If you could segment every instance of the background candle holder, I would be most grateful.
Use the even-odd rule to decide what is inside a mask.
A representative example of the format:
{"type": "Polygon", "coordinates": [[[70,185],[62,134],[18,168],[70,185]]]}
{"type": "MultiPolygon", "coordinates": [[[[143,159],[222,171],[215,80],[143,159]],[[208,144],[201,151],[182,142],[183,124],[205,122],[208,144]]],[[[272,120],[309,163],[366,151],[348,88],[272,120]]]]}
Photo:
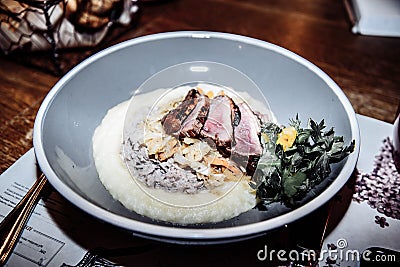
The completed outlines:
{"type": "Polygon", "coordinates": [[[16,60],[25,62],[59,75],[63,74],[92,53],[101,45],[135,25],[139,17],[139,5],[137,0],[9,0],[2,0],[0,4],[0,46],[2,53],[16,60]]]}

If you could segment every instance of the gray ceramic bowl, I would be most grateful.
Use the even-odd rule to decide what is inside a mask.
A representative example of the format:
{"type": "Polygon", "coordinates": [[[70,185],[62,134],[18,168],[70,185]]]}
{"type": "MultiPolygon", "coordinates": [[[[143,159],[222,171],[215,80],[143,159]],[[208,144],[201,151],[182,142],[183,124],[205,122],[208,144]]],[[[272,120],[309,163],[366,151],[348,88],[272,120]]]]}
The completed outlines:
{"type": "Polygon", "coordinates": [[[134,39],[109,48],[91,57],[73,69],[56,84],[45,99],[37,115],[34,130],[34,147],[39,165],[55,189],[71,202],[88,213],[102,220],[130,231],[134,234],[174,242],[220,242],[250,237],[280,227],[301,218],[319,207],[331,198],[343,186],[350,176],[356,164],[359,148],[359,130],[354,110],[341,89],[324,72],[308,61],[289,51],[270,43],[246,37],[224,33],[204,32],[174,32],[146,36],[134,39]],[[100,182],[93,162],[91,140],[93,133],[108,109],[121,102],[130,98],[132,91],[152,75],[166,67],[189,61],[210,61],[222,63],[233,67],[245,74],[259,86],[267,98],[271,108],[280,122],[286,123],[298,113],[304,122],[310,117],[316,120],[325,119],[328,126],[334,126],[337,134],[343,135],[347,143],[354,139],[356,143],[355,152],[339,164],[334,165],[332,175],[299,208],[291,210],[277,204],[265,213],[254,209],[230,220],[221,223],[190,226],[178,226],[154,221],[127,210],[110,196],[100,182]]]}

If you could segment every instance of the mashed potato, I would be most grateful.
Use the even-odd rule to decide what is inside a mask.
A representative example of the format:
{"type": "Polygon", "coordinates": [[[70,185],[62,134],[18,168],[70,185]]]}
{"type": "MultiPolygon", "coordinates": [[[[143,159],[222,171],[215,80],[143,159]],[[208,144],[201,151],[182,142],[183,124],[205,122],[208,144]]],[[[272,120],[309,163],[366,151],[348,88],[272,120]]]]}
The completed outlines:
{"type": "MultiPolygon", "coordinates": [[[[253,208],[256,204],[255,192],[249,185],[249,181],[245,179],[233,182],[225,182],[222,186],[193,194],[189,194],[182,192],[169,192],[160,188],[149,187],[132,177],[122,157],[123,137],[125,117],[130,101],[126,101],[110,109],[94,133],[93,140],[93,155],[96,167],[100,180],[113,197],[120,202],[128,209],[142,215],[158,220],[181,224],[187,224],[217,222],[232,218],[253,208]]],[[[144,120],[148,110],[152,107],[154,101],[166,91],[161,89],[153,92],[135,96],[135,107],[129,106],[129,114],[136,114],[130,123],[144,120]]]]}

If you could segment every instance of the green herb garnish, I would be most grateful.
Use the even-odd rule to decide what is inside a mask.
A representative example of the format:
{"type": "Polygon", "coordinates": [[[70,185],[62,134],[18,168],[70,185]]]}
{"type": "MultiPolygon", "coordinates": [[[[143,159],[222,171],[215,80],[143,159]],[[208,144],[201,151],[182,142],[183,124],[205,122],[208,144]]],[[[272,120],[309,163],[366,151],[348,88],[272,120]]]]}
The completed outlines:
{"type": "Polygon", "coordinates": [[[262,125],[261,134],[261,139],[264,149],[251,183],[252,187],[257,190],[257,195],[261,205],[276,202],[282,202],[288,205],[294,205],[297,200],[301,200],[314,186],[318,184],[331,173],[330,165],[341,161],[354,151],[355,142],[354,140],[346,147],[342,136],[334,136],[334,128],[324,131],[326,127],[323,119],[319,124],[310,119],[307,128],[302,128],[298,115],[296,118],[289,121],[289,127],[281,127],[273,123],[268,122],[262,125]]]}

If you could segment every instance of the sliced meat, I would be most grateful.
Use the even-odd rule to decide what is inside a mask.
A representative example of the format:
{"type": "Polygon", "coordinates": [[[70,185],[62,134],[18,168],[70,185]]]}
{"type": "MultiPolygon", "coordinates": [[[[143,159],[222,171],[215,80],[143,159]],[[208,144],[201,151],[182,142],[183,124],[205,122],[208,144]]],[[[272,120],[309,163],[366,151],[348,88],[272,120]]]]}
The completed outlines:
{"type": "Polygon", "coordinates": [[[235,105],[233,101],[229,96],[221,95],[211,99],[209,109],[208,116],[201,131],[201,136],[205,138],[210,143],[214,143],[221,154],[226,157],[230,156],[231,152],[231,148],[233,136],[233,124],[232,126],[234,116],[233,111],[235,109],[235,105]]]}
{"type": "Polygon", "coordinates": [[[210,99],[207,97],[209,96],[201,95],[198,101],[196,106],[188,116],[182,124],[179,134],[180,139],[181,138],[188,137],[199,137],[201,129],[202,129],[205,122],[206,121],[210,106],[210,99]]]}
{"type": "Polygon", "coordinates": [[[241,114],[241,118],[239,123],[234,129],[234,136],[235,140],[234,144],[232,148],[232,157],[234,161],[246,167],[246,171],[248,175],[252,175],[256,168],[259,159],[263,151],[260,141],[259,135],[260,131],[259,119],[257,117],[246,103],[241,103],[237,105],[241,114]]]}
{"type": "Polygon", "coordinates": [[[261,155],[262,151],[262,148],[259,137],[260,129],[259,121],[258,119],[249,106],[245,103],[240,103],[236,106],[238,106],[241,116],[239,124],[234,128],[235,144],[233,149],[236,154],[245,155],[245,156],[252,155],[261,155]]]}
{"type": "Polygon", "coordinates": [[[162,118],[161,122],[166,133],[172,135],[178,133],[181,128],[182,124],[190,113],[191,113],[196,106],[201,96],[201,94],[195,89],[191,89],[188,93],[185,98],[178,107],[172,110],[168,113],[162,118]]]}

